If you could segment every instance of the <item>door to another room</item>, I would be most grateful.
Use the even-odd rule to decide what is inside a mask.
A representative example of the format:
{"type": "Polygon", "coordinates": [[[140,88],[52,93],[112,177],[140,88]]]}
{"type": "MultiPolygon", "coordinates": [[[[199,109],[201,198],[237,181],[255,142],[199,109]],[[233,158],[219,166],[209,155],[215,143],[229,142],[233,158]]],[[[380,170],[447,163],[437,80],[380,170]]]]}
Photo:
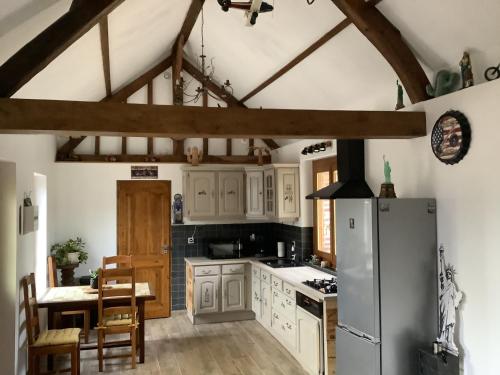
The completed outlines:
{"type": "Polygon", "coordinates": [[[171,313],[170,281],[171,217],[171,181],[117,181],[117,225],[118,255],[131,255],[133,264],[136,268],[136,277],[138,282],[148,282],[152,291],[157,298],[153,301],[146,302],[145,318],[160,318],[169,317],[171,313]]]}

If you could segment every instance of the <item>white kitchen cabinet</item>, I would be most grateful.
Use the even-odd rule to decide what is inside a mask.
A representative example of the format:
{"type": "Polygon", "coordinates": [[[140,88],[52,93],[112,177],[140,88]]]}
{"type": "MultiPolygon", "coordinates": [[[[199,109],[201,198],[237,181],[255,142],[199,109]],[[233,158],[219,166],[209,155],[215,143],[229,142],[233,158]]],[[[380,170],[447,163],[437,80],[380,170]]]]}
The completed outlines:
{"type": "Polygon", "coordinates": [[[233,171],[228,172],[218,172],[218,189],[219,193],[218,208],[218,215],[222,217],[240,217],[244,215],[244,201],[243,197],[244,191],[244,176],[243,172],[233,171]]]}
{"type": "Polygon", "coordinates": [[[187,196],[187,216],[195,218],[203,218],[214,217],[216,214],[216,197],[215,193],[216,185],[216,173],[208,171],[188,171],[185,179],[187,186],[186,192],[187,196]]]}
{"type": "Polygon", "coordinates": [[[261,303],[261,280],[258,278],[253,277],[252,280],[252,310],[255,314],[257,320],[260,320],[262,316],[261,303]]]}
{"type": "Polygon", "coordinates": [[[219,291],[219,285],[220,275],[214,276],[200,276],[195,277],[194,287],[195,289],[194,297],[195,303],[195,315],[201,314],[214,313],[219,312],[219,299],[218,295],[219,291]]]}
{"type": "Polygon", "coordinates": [[[261,321],[265,326],[270,327],[272,318],[272,294],[270,285],[264,282],[261,282],[261,321]]]}
{"type": "Polygon", "coordinates": [[[318,319],[300,308],[297,308],[296,331],[297,343],[296,347],[297,351],[297,359],[306,370],[311,374],[320,374],[323,367],[322,365],[323,357],[322,351],[323,349],[321,344],[322,338],[321,324],[318,319]]]}
{"type": "Polygon", "coordinates": [[[264,181],[264,177],[263,170],[246,170],[246,211],[247,217],[256,218],[260,218],[264,217],[264,201],[263,197],[264,181]]]}
{"type": "Polygon", "coordinates": [[[298,219],[300,216],[300,193],[299,168],[291,167],[279,167],[275,169],[275,175],[276,179],[275,183],[276,189],[276,217],[283,219],[298,219]]]}
{"type": "Polygon", "coordinates": [[[240,311],[245,309],[245,280],[243,274],[237,274],[233,275],[222,275],[222,312],[235,311],[240,311]]]}
{"type": "Polygon", "coordinates": [[[275,216],[275,200],[276,202],[275,193],[275,173],[274,168],[264,170],[264,210],[265,216],[271,218],[275,216]]]}

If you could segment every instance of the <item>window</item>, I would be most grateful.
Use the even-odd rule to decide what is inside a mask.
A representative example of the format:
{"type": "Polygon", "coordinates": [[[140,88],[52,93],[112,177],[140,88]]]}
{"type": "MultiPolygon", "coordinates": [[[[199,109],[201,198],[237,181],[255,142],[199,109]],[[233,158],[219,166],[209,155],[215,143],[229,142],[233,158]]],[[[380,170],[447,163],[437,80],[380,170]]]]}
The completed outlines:
{"type": "MultiPolygon", "coordinates": [[[[335,200],[315,200],[313,209],[314,213],[314,253],[321,258],[330,262],[333,267],[336,266],[335,243],[335,225],[334,216],[335,200]]],[[[313,161],[313,187],[315,191],[319,190],[337,181],[338,180],[337,167],[337,157],[330,157],[313,161]]]]}

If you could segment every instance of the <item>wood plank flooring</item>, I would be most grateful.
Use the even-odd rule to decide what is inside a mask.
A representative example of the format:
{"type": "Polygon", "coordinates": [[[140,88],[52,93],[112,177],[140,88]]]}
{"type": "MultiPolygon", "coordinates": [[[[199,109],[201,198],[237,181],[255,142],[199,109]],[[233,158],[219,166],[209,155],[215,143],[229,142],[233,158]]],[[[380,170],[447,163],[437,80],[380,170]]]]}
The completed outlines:
{"type": "MultiPolygon", "coordinates": [[[[174,312],[171,318],[146,321],[146,359],[144,364],[138,364],[136,369],[132,371],[129,359],[106,359],[104,372],[110,374],[125,374],[148,375],[152,374],[185,375],[263,375],[305,375],[306,373],[300,365],[276,339],[270,334],[256,321],[247,321],[193,326],[188,319],[185,312],[174,312]]],[[[85,375],[93,375],[98,373],[97,353],[93,351],[82,351],[81,362],[81,373],[85,375]]],[[[111,354],[117,354],[129,348],[112,349],[111,354]]]]}

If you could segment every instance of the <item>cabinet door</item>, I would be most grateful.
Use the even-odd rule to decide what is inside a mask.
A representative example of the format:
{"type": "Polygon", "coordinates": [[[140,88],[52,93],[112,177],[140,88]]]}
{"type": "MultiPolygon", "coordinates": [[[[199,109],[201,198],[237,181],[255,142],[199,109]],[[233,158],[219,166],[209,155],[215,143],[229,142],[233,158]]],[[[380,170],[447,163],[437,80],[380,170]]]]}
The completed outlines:
{"type": "Polygon", "coordinates": [[[238,311],[245,310],[245,288],[244,275],[240,274],[241,275],[222,275],[222,312],[233,311],[238,311]]]}
{"type": "Polygon", "coordinates": [[[274,169],[264,170],[264,209],[266,217],[275,217],[275,174],[274,169]]]}
{"type": "Polygon", "coordinates": [[[247,188],[246,190],[247,200],[247,217],[263,217],[264,215],[263,185],[263,171],[248,171],[247,174],[246,184],[247,188]]]}
{"type": "Polygon", "coordinates": [[[277,216],[280,218],[287,218],[294,219],[300,217],[300,202],[299,179],[299,168],[278,168],[276,172],[277,205],[277,216]]]}
{"type": "Polygon", "coordinates": [[[218,180],[219,184],[219,216],[244,216],[244,211],[243,184],[244,179],[243,172],[219,172],[219,176],[218,180]]]}
{"type": "Polygon", "coordinates": [[[321,325],[318,319],[301,309],[297,307],[296,335],[297,333],[297,358],[304,368],[305,368],[312,374],[319,374],[323,369],[322,340],[321,329],[321,325]]]}
{"type": "Polygon", "coordinates": [[[215,172],[189,172],[187,176],[187,182],[189,187],[188,196],[188,216],[193,217],[212,217],[216,215],[215,184],[215,172]]]}
{"type": "Polygon", "coordinates": [[[263,282],[261,284],[261,320],[263,324],[270,327],[272,318],[272,294],[270,285],[263,282]]]}
{"type": "Polygon", "coordinates": [[[261,280],[257,278],[252,278],[252,309],[256,316],[256,320],[260,320],[262,315],[261,310],[261,280]]]}
{"type": "Polygon", "coordinates": [[[218,296],[219,284],[219,275],[215,276],[201,276],[195,278],[195,314],[215,313],[219,311],[219,300],[218,296]]]}

